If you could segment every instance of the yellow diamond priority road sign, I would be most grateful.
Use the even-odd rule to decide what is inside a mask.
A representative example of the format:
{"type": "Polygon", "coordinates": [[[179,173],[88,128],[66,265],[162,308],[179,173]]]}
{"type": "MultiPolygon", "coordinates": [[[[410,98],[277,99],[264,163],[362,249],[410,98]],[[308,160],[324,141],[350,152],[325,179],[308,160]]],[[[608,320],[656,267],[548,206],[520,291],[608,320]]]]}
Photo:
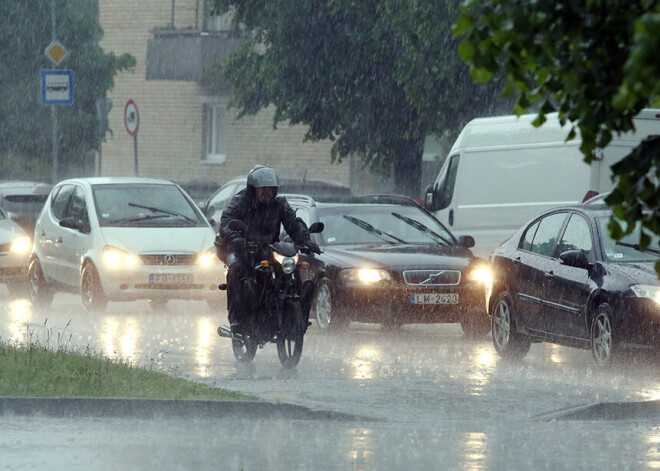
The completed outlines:
{"type": "Polygon", "coordinates": [[[54,39],[45,50],[46,55],[56,66],[66,57],[68,52],[60,42],[54,39]]]}

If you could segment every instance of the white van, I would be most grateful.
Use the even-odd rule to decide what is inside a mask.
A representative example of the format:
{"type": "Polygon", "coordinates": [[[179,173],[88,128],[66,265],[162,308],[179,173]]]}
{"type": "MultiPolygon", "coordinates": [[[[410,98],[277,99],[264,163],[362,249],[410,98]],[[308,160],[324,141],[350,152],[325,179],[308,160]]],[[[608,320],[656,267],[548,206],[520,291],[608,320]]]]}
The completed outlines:
{"type": "Polygon", "coordinates": [[[546,115],[547,120],[539,129],[531,125],[538,115],[509,116],[474,119],[468,123],[457,138],[444,163],[434,184],[426,189],[425,207],[455,233],[473,235],[476,244],[473,250],[478,256],[487,257],[498,244],[505,240],[526,221],[549,208],[582,201],[589,191],[602,192],[613,189],[610,166],[625,156],[647,136],[660,133],[660,109],[646,109],[635,118],[636,132],[616,137],[603,151],[601,160],[586,165],[579,149],[581,142],[579,136],[566,143],[566,138],[570,130],[570,125],[561,126],[556,113],[546,115]]]}

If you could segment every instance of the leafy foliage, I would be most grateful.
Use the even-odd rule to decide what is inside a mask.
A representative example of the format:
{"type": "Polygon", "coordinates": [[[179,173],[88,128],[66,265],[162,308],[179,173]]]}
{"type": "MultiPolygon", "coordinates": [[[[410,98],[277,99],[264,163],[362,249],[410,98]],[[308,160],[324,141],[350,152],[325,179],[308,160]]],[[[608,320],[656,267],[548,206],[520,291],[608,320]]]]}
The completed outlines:
{"type": "Polygon", "coordinates": [[[304,124],[309,127],[306,140],[333,139],[332,159],[340,161],[353,153],[360,154],[374,171],[388,172],[393,165],[397,191],[414,196],[419,195],[423,142],[427,134],[438,134],[457,129],[470,118],[490,112],[489,106],[499,103],[494,88],[476,87],[468,78],[468,69],[459,59],[450,26],[458,11],[458,0],[420,0],[413,2],[405,0],[311,0],[303,2],[248,0],[215,0],[215,14],[233,9],[235,21],[250,32],[244,45],[226,64],[225,75],[233,87],[234,103],[241,108],[241,115],[257,113],[260,109],[275,105],[274,125],[287,120],[291,125],[304,124]]]}
{"type": "MultiPolygon", "coordinates": [[[[33,0],[29,2],[0,2],[0,48],[8,60],[0,70],[0,152],[20,156],[27,161],[44,163],[49,161],[52,152],[51,135],[52,129],[51,108],[40,103],[40,70],[55,68],[43,52],[51,41],[51,2],[47,0],[33,0]]],[[[111,53],[105,54],[99,44],[102,34],[94,9],[86,1],[56,0],[57,37],[69,53],[59,67],[74,70],[74,104],[70,106],[59,106],[57,110],[59,130],[59,160],[63,168],[75,169],[88,168],[93,161],[93,152],[99,145],[95,100],[106,95],[107,90],[112,89],[114,77],[119,71],[135,67],[135,59],[126,53],[118,57],[111,53]]],[[[18,178],[23,177],[19,174],[12,175],[18,178]]]]}
{"type": "MultiPolygon", "coordinates": [[[[569,139],[580,133],[582,140],[581,149],[587,162],[595,160],[597,149],[602,149],[610,142],[614,133],[622,133],[634,129],[633,117],[646,107],[659,105],[660,69],[656,56],[660,46],[660,3],[656,0],[590,0],[583,2],[564,0],[544,0],[512,2],[505,0],[466,0],[454,30],[462,40],[459,49],[462,58],[469,63],[473,80],[486,82],[500,69],[505,70],[504,92],[520,92],[514,111],[520,115],[533,103],[538,103],[540,111],[535,125],[542,126],[547,112],[558,111],[560,119],[572,122],[572,130],[569,139]]],[[[616,238],[630,233],[639,222],[643,228],[640,244],[645,248],[649,241],[648,232],[660,234],[660,135],[646,140],[636,150],[611,168],[616,188],[606,201],[615,209],[609,228],[616,238]]]]}

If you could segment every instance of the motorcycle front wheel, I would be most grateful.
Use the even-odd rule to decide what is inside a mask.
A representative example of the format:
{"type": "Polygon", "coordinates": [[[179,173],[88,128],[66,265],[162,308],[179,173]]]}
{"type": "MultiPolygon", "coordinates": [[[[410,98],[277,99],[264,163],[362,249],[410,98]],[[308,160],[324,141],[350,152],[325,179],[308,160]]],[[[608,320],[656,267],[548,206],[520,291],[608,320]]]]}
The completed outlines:
{"type": "Polygon", "coordinates": [[[254,358],[256,354],[257,347],[257,343],[250,338],[245,338],[244,340],[232,339],[232,346],[235,357],[237,361],[242,362],[251,362],[254,358]]]}
{"type": "Polygon", "coordinates": [[[291,369],[296,367],[299,363],[303,348],[303,339],[305,330],[302,324],[304,321],[300,304],[296,302],[292,302],[287,304],[285,316],[287,327],[282,329],[282,334],[277,340],[277,350],[280,361],[283,367],[291,369]]]}

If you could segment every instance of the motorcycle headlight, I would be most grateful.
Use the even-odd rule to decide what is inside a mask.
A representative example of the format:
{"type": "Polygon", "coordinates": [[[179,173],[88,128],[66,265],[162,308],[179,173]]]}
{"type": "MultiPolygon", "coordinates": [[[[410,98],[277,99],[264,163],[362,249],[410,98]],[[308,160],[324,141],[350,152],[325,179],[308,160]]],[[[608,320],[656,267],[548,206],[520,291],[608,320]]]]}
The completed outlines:
{"type": "Polygon", "coordinates": [[[10,252],[18,254],[23,254],[29,252],[31,248],[31,239],[27,236],[19,236],[12,241],[10,248],[10,252]]]}
{"type": "Polygon", "coordinates": [[[115,247],[109,246],[105,246],[102,252],[103,254],[103,259],[107,265],[111,267],[126,266],[134,266],[138,264],[138,259],[134,256],[127,253],[121,249],[115,247]]]}
{"type": "Polygon", "coordinates": [[[299,254],[297,254],[293,257],[286,257],[278,253],[274,253],[274,257],[277,262],[282,266],[284,273],[288,274],[292,273],[295,269],[299,260],[299,254]]]}
{"type": "Polygon", "coordinates": [[[217,257],[215,248],[212,248],[207,251],[199,255],[197,259],[197,265],[208,266],[219,262],[219,259],[217,257]]]}
{"type": "Polygon", "coordinates": [[[660,286],[648,285],[632,285],[630,288],[634,294],[638,297],[651,299],[660,305],[660,286]]]}
{"type": "Polygon", "coordinates": [[[345,281],[353,282],[357,281],[370,284],[390,280],[391,278],[387,270],[383,269],[363,268],[357,269],[346,269],[341,272],[341,278],[345,281]]]}
{"type": "Polygon", "coordinates": [[[471,270],[468,275],[468,280],[479,282],[488,285],[492,284],[492,273],[489,267],[485,266],[480,266],[471,270]]]}

